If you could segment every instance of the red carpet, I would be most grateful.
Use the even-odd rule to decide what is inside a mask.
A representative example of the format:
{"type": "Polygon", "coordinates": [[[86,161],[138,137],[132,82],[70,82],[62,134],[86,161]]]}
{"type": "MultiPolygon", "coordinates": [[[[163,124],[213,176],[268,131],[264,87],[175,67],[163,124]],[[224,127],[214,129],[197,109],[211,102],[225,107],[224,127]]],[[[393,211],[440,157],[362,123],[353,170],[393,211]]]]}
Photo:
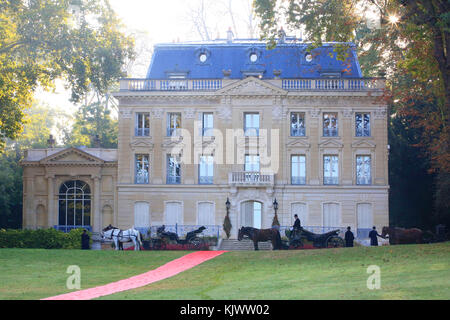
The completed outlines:
{"type": "Polygon", "coordinates": [[[88,289],[73,292],[43,299],[44,300],[87,300],[128,290],[144,286],[173,276],[179,273],[194,267],[206,261],[214,258],[227,251],[199,251],[197,252],[191,253],[169,262],[164,265],[145,273],[105,285],[88,289]]]}

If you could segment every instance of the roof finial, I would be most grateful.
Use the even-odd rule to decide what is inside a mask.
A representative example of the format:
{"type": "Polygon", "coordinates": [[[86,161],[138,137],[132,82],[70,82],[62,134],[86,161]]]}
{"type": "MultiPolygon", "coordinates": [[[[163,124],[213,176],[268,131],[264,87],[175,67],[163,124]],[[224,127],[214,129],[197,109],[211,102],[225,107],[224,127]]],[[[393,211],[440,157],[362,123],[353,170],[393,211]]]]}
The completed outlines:
{"type": "Polygon", "coordinates": [[[233,41],[233,39],[234,35],[232,30],[230,26],[227,32],[227,43],[232,43],[233,41]]]}

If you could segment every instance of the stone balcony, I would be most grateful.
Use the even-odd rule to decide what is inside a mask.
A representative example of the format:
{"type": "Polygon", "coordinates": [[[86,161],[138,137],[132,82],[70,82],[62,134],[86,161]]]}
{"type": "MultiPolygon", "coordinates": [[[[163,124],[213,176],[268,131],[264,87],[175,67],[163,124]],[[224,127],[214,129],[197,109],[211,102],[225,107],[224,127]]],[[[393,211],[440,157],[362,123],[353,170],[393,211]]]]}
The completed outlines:
{"type": "MultiPolygon", "coordinates": [[[[382,78],[321,78],[317,79],[313,78],[299,78],[297,79],[262,79],[265,81],[279,88],[290,92],[303,91],[378,91],[385,89],[385,80],[382,78]]],[[[142,92],[161,91],[214,91],[219,90],[239,80],[225,79],[163,79],[159,80],[155,79],[137,79],[128,78],[120,80],[120,92],[138,91],[142,92]]]]}
{"type": "Polygon", "coordinates": [[[274,174],[263,174],[259,172],[248,172],[242,171],[244,172],[229,172],[229,185],[237,187],[242,186],[263,187],[270,186],[274,186],[274,174]]]}

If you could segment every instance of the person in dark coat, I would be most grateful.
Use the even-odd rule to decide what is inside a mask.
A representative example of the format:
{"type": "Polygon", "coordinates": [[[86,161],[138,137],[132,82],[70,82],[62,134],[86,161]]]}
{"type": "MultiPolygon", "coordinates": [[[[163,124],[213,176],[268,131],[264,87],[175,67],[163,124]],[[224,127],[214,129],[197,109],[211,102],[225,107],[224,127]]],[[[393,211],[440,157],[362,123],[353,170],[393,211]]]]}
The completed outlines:
{"type": "Polygon", "coordinates": [[[345,235],[345,239],[346,247],[353,247],[354,241],[354,235],[352,231],[350,226],[348,226],[345,235]]]}
{"type": "Polygon", "coordinates": [[[300,219],[299,219],[297,214],[294,215],[295,221],[293,226],[293,230],[301,230],[301,224],[300,219]]]}
{"type": "Polygon", "coordinates": [[[83,233],[81,237],[81,244],[82,250],[89,250],[90,248],[90,243],[89,245],[90,238],[86,231],[87,230],[83,230],[83,233]]]}
{"type": "Polygon", "coordinates": [[[377,237],[381,237],[376,230],[376,228],[377,227],[373,226],[373,231],[372,229],[369,233],[369,237],[371,241],[370,245],[373,246],[378,246],[378,241],[377,237]]]}

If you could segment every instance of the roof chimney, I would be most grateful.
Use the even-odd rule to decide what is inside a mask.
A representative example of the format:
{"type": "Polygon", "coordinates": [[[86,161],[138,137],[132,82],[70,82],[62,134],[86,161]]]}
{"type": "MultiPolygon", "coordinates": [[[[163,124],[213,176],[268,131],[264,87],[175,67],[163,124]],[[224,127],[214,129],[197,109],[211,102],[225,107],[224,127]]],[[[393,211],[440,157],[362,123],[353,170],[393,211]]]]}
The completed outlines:
{"type": "Polygon", "coordinates": [[[279,43],[285,43],[286,36],[286,32],[284,31],[283,27],[281,27],[278,33],[279,35],[279,43]]]}
{"type": "Polygon", "coordinates": [[[49,136],[49,140],[48,138],[47,143],[49,148],[54,148],[54,145],[56,141],[55,140],[53,137],[54,136],[50,134],[49,136]]]}
{"type": "Polygon", "coordinates": [[[233,39],[234,35],[232,30],[230,26],[227,32],[227,43],[232,43],[233,41],[233,39]]]}

